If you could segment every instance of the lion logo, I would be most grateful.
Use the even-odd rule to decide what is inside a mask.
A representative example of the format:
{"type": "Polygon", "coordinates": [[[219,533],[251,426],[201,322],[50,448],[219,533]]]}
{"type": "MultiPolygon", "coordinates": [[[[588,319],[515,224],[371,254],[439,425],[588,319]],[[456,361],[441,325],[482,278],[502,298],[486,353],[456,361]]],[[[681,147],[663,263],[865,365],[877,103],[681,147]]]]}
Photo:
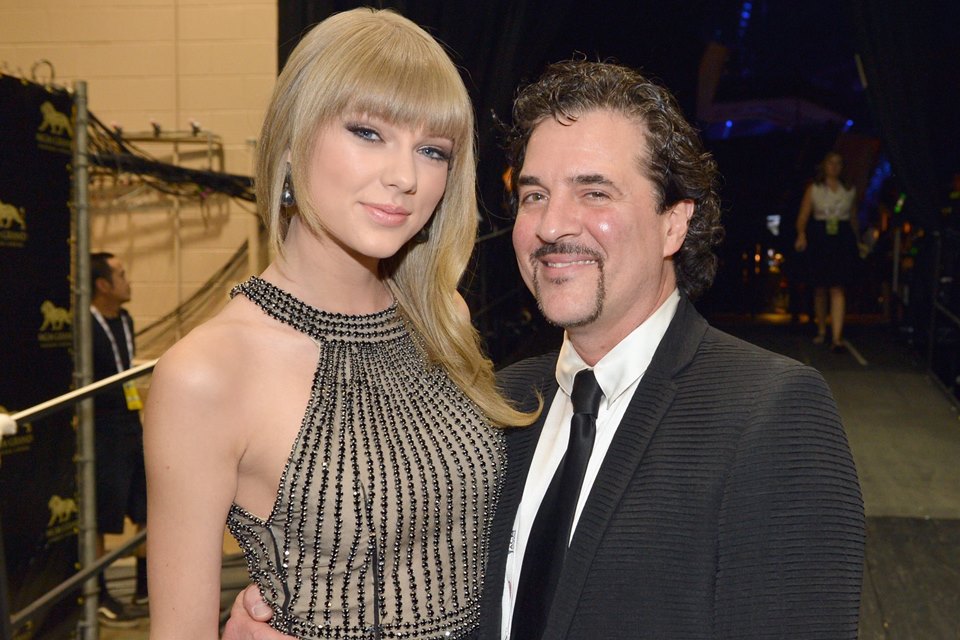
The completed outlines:
{"type": "Polygon", "coordinates": [[[10,229],[14,223],[18,224],[21,230],[26,230],[25,217],[25,209],[21,207],[19,208],[7,203],[0,201],[0,229],[10,229]]]}
{"type": "Polygon", "coordinates": [[[40,309],[44,319],[43,323],[40,328],[40,331],[50,330],[57,331],[61,331],[65,325],[72,325],[72,318],[69,310],[58,307],[50,300],[46,300],[41,304],[40,309]]]}
{"type": "Polygon", "coordinates": [[[40,105],[40,109],[43,119],[38,131],[45,131],[49,130],[51,134],[61,135],[66,134],[71,137],[73,136],[73,129],[68,116],[58,111],[51,102],[47,101],[40,105]]]}
{"type": "Polygon", "coordinates": [[[57,495],[52,495],[48,502],[48,506],[51,512],[51,516],[47,526],[49,527],[55,524],[62,524],[68,521],[71,516],[78,514],[78,508],[75,500],[71,498],[64,498],[57,495]]]}

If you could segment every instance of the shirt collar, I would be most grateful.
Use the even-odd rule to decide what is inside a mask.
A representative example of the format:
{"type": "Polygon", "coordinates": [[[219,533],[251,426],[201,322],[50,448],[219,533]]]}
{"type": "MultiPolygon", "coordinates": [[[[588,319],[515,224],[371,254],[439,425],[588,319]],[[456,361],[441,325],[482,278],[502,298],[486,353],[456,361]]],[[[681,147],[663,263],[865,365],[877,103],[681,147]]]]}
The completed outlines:
{"type": "MultiPolygon", "coordinates": [[[[598,383],[604,394],[602,402],[607,407],[632,386],[645,372],[651,360],[674,316],[680,300],[679,291],[675,289],[649,317],[622,340],[612,349],[593,367],[598,383]]],[[[588,368],[565,333],[556,368],[556,378],[560,387],[570,396],[574,378],[580,370],[588,368]]]]}

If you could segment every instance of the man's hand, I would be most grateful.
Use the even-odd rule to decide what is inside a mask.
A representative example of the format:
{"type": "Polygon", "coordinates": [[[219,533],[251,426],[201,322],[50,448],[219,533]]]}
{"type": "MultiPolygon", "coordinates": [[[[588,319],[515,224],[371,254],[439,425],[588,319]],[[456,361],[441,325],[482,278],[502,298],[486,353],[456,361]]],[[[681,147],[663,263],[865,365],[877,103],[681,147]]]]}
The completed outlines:
{"type": "Polygon", "coordinates": [[[271,628],[267,623],[272,617],[272,611],[262,598],[256,586],[251,584],[238,594],[231,609],[231,615],[224,628],[223,640],[295,640],[290,636],[285,635],[271,628]]]}

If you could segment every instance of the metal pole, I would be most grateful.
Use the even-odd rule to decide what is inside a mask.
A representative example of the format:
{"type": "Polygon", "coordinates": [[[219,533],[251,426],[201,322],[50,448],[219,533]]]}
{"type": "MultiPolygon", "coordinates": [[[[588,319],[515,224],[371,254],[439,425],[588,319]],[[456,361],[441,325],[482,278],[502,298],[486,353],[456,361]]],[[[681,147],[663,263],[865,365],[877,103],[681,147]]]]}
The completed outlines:
{"type": "Polygon", "coordinates": [[[132,549],[143,544],[147,534],[147,530],[142,530],[120,546],[99,558],[94,564],[61,583],[56,587],[42,596],[22,610],[10,616],[8,621],[12,628],[19,630],[25,624],[45,612],[54,605],[63,600],[79,587],[81,582],[88,580],[90,576],[95,576],[118,559],[128,554],[132,549]]]}
{"type": "MultiPolygon", "coordinates": [[[[76,122],[73,155],[74,179],[74,218],[76,279],[74,283],[75,370],[76,388],[91,384],[93,377],[92,342],[92,317],[89,310],[91,302],[90,279],[90,233],[88,195],[88,137],[87,85],[85,81],[76,81],[75,88],[76,122]]],[[[88,398],[78,404],[79,424],[77,442],[79,512],[79,559],[82,567],[88,567],[96,561],[97,538],[95,492],[95,447],[93,413],[93,400],[88,398]]],[[[99,631],[97,619],[98,591],[97,581],[95,577],[86,582],[83,589],[83,613],[80,623],[79,636],[81,640],[97,640],[99,631]]]]}

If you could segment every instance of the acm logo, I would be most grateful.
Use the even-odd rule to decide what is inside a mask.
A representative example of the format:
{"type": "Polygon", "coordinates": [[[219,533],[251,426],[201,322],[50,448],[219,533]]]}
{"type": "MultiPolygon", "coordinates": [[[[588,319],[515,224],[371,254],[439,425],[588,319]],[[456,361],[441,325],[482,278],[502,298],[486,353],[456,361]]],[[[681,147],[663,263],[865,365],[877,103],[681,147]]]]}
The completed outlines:
{"type": "Polygon", "coordinates": [[[25,211],[24,207],[18,207],[0,200],[0,229],[11,229],[14,225],[18,226],[20,230],[26,230],[25,211]]]}
{"type": "Polygon", "coordinates": [[[37,128],[36,138],[39,149],[64,153],[71,153],[71,147],[74,130],[70,116],[59,111],[51,101],[44,101],[39,107],[41,121],[37,128]]]}
{"type": "Polygon", "coordinates": [[[54,494],[48,500],[48,507],[50,514],[46,529],[46,538],[48,543],[60,541],[76,534],[78,530],[78,520],[79,510],[75,498],[62,496],[54,494]]]}
{"type": "Polygon", "coordinates": [[[38,342],[42,348],[49,348],[68,347],[72,345],[73,334],[72,329],[72,313],[70,309],[60,307],[50,300],[44,300],[39,309],[42,316],[42,322],[38,331],[38,342]]]}
{"type": "Polygon", "coordinates": [[[27,234],[26,209],[4,201],[0,198],[0,246],[5,247],[23,248],[28,238],[27,234]]]}
{"type": "Polygon", "coordinates": [[[40,306],[41,313],[43,317],[43,322],[39,330],[44,331],[50,330],[55,331],[62,331],[66,325],[72,325],[72,315],[69,309],[58,307],[50,300],[45,300],[40,306]]]}
{"type": "Polygon", "coordinates": [[[59,112],[51,102],[45,101],[40,106],[40,111],[42,116],[42,120],[41,124],[38,128],[38,132],[43,132],[48,131],[52,134],[57,135],[65,135],[71,138],[73,137],[73,128],[69,117],[65,114],[59,112]]]}

